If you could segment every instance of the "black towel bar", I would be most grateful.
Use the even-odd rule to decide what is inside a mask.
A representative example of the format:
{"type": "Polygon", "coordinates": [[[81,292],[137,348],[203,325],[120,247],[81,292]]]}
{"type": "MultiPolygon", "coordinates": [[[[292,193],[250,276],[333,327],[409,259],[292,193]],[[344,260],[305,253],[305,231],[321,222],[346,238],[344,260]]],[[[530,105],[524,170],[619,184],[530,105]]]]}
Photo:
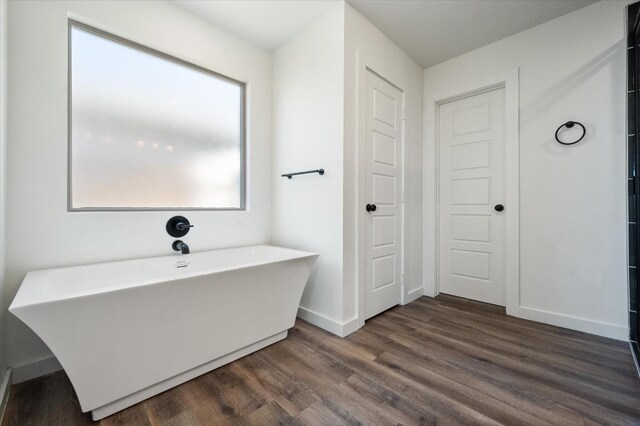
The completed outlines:
{"type": "Polygon", "coordinates": [[[298,172],[288,173],[282,174],[281,177],[286,177],[290,180],[293,176],[306,174],[317,173],[320,175],[324,175],[324,169],[316,169],[314,170],[310,170],[298,172]]]}

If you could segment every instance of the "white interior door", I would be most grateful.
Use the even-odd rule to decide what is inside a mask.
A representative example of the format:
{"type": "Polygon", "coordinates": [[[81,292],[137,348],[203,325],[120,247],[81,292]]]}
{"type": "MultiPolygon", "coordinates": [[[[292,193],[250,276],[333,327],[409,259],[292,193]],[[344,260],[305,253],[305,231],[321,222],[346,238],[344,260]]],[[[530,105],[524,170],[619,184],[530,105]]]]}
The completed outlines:
{"type": "Polygon", "coordinates": [[[373,73],[367,70],[366,93],[366,196],[367,206],[361,206],[367,211],[366,228],[366,276],[365,317],[369,318],[387,309],[400,303],[402,290],[401,281],[401,243],[402,217],[401,200],[403,120],[402,115],[403,94],[399,89],[373,73]]]}
{"type": "Polygon", "coordinates": [[[505,287],[505,210],[510,206],[504,206],[505,194],[505,92],[502,88],[442,104],[438,108],[439,184],[439,284],[440,292],[503,306],[506,300],[505,287]]]}

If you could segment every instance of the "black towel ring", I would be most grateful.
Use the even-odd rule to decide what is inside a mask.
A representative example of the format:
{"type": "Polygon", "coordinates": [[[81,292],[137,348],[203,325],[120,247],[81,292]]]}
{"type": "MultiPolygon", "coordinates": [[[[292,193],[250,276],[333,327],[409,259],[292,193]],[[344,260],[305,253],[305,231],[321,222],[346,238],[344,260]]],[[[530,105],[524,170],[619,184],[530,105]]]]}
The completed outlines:
{"type": "Polygon", "coordinates": [[[555,138],[560,144],[567,145],[572,145],[577,143],[582,140],[585,136],[586,135],[586,131],[585,127],[581,123],[573,121],[567,121],[567,122],[563,124],[559,127],[558,128],[555,133],[555,138]],[[576,140],[572,142],[564,142],[559,139],[558,135],[559,131],[564,127],[571,128],[575,125],[579,125],[582,129],[582,135],[576,140]]]}

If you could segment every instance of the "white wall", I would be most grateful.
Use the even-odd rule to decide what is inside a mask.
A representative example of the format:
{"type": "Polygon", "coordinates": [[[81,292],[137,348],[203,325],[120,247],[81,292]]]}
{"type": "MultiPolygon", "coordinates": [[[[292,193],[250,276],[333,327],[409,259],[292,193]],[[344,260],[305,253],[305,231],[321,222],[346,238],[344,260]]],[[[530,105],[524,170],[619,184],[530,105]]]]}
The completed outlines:
{"type": "Polygon", "coordinates": [[[404,124],[403,183],[405,198],[404,208],[403,257],[404,286],[403,303],[407,303],[423,294],[422,249],[422,153],[423,119],[423,69],[351,6],[346,3],[345,32],[345,103],[344,184],[344,319],[349,320],[361,313],[359,325],[363,325],[364,305],[364,235],[365,229],[364,160],[365,86],[365,69],[368,67],[401,89],[404,95],[405,120],[404,124]]]}
{"type": "Polygon", "coordinates": [[[4,227],[5,207],[6,205],[5,198],[6,164],[7,108],[7,45],[8,1],[0,1],[0,383],[7,366],[7,347],[6,330],[7,312],[5,304],[5,262],[4,227]]]}
{"type": "MultiPolygon", "coordinates": [[[[625,65],[624,2],[603,1],[425,70],[424,75],[425,94],[432,93],[517,68],[520,79],[520,304],[518,315],[537,320],[621,339],[628,339],[626,252],[625,65]],[[576,146],[566,147],[554,141],[556,127],[569,120],[578,120],[587,127],[587,137],[576,146]]],[[[427,213],[431,215],[435,200],[433,188],[435,180],[432,146],[427,153],[427,213]]],[[[425,294],[433,294],[435,263],[432,252],[426,265],[425,294]]],[[[432,248],[435,232],[426,228],[426,244],[432,248]]]]}
{"type": "Polygon", "coordinates": [[[364,221],[358,222],[358,215],[362,210],[364,192],[358,192],[358,183],[365,180],[357,174],[364,170],[357,153],[363,153],[364,141],[358,134],[358,122],[363,119],[364,87],[361,74],[367,65],[404,90],[407,112],[404,160],[407,201],[405,208],[405,253],[404,268],[407,280],[405,301],[422,295],[422,163],[422,115],[423,70],[369,22],[348,4],[340,2],[332,11],[274,53],[274,134],[273,243],[320,252],[320,260],[303,295],[299,316],[338,335],[345,335],[356,330],[364,321],[363,296],[358,294],[364,283],[364,259],[357,256],[359,237],[364,235],[364,221]],[[295,178],[291,181],[278,177],[281,172],[318,168],[325,167],[326,175],[295,178]]]}
{"type": "MultiPolygon", "coordinates": [[[[162,1],[112,1],[90,2],[58,1],[11,2],[9,6],[9,73],[10,77],[9,110],[7,205],[7,238],[10,248],[6,253],[8,300],[12,299],[27,270],[174,253],[170,246],[172,239],[163,229],[172,212],[143,212],[67,213],[67,14],[116,34],[248,83],[249,212],[190,212],[186,214],[195,226],[185,240],[195,251],[216,248],[270,242],[271,184],[271,54],[216,28],[173,4],[162,1]]],[[[47,347],[14,317],[9,324],[9,364],[15,366],[51,356],[47,347]]]]}
{"type": "Polygon", "coordinates": [[[321,254],[303,295],[299,315],[327,328],[342,322],[343,251],[342,242],[343,143],[344,47],[344,4],[338,2],[328,13],[273,53],[273,184],[272,239],[275,244],[317,252],[321,254]],[[290,180],[280,177],[281,173],[323,168],[326,173],[322,176],[315,174],[296,177],[290,180]]]}

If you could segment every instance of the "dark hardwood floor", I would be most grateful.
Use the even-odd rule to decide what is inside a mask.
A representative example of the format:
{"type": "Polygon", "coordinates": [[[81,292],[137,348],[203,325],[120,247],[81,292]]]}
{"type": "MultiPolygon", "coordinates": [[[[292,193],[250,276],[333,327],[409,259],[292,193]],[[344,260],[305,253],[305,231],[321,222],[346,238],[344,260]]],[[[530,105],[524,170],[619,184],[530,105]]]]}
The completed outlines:
{"type": "MultiPolygon", "coordinates": [[[[503,308],[446,296],[433,299],[424,297],[408,305],[394,308],[368,321],[365,327],[342,340],[299,319],[287,339],[100,421],[106,425],[316,424],[321,425],[361,424],[468,424],[543,425],[640,424],[640,384],[627,343],[505,316],[503,308]]],[[[93,424],[88,414],[81,413],[72,386],[63,371],[13,386],[2,425],[72,425],[93,424]]]]}

